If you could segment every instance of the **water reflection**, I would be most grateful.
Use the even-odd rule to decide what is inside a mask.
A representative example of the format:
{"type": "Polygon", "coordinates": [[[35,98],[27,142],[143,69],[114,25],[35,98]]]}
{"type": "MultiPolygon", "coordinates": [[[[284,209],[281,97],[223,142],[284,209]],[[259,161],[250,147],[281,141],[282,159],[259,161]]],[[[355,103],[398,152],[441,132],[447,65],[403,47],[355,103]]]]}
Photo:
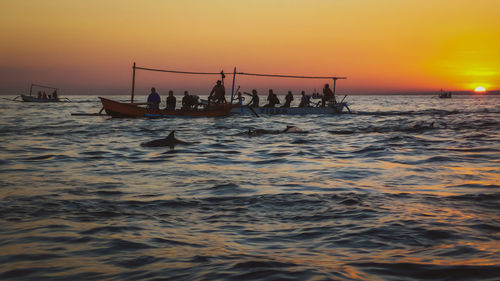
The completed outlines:
{"type": "Polygon", "coordinates": [[[296,279],[376,280],[467,279],[496,280],[499,262],[498,231],[499,144],[497,97],[458,98],[443,105],[439,100],[426,97],[356,97],[354,106],[360,114],[328,117],[287,117],[255,118],[247,116],[227,118],[167,120],[90,118],[70,117],[70,111],[95,111],[100,105],[92,98],[78,97],[82,102],[44,108],[17,103],[1,103],[0,134],[0,250],[0,279],[71,279],[150,279],[167,277],[182,280],[205,279],[296,279]],[[155,149],[140,147],[140,143],[165,136],[174,128],[179,139],[194,142],[189,146],[155,149]],[[251,128],[282,129],[290,123],[310,131],[307,135],[270,135],[250,137],[241,133],[251,128]],[[432,128],[415,128],[415,122],[435,123],[432,128]]]}

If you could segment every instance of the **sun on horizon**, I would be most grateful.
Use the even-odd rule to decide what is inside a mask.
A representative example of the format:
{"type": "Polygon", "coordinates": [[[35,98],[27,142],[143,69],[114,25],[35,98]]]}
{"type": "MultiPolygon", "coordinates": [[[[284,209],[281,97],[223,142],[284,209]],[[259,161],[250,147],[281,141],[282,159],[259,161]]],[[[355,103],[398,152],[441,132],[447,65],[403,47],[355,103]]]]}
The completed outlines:
{"type": "Polygon", "coordinates": [[[479,86],[475,88],[474,92],[479,93],[483,93],[487,90],[483,87],[481,86],[479,86]]]}

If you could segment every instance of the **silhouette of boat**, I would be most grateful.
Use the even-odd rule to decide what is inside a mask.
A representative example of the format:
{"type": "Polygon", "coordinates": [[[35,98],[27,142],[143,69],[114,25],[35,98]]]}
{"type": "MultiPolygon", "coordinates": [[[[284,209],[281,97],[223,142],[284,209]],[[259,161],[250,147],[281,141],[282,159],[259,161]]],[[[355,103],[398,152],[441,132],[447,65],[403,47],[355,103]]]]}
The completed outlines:
{"type": "Polygon", "coordinates": [[[62,99],[58,97],[52,97],[52,96],[43,98],[43,97],[39,98],[32,95],[33,89],[34,87],[54,90],[54,93],[56,93],[58,89],[53,87],[45,86],[37,84],[31,84],[30,89],[29,95],[27,95],[21,94],[20,96],[23,102],[38,102],[42,103],[53,102],[63,102],[70,101],[66,99],[62,99]]]}
{"type": "Polygon", "coordinates": [[[328,106],[324,107],[290,107],[286,108],[282,107],[256,107],[250,108],[246,106],[234,108],[229,111],[233,114],[252,114],[277,115],[306,115],[313,114],[311,115],[319,114],[317,115],[330,114],[338,114],[342,113],[345,107],[350,113],[350,110],[345,101],[340,103],[332,104],[328,106]]]}
{"type": "Polygon", "coordinates": [[[115,101],[101,97],[99,97],[103,106],[103,107],[107,114],[113,117],[154,117],[158,118],[165,117],[163,118],[174,117],[214,117],[229,116],[231,115],[230,110],[237,105],[223,104],[213,104],[201,109],[191,110],[180,109],[174,110],[167,110],[147,108],[142,106],[149,104],[147,103],[127,103],[115,101]]]}
{"type": "Polygon", "coordinates": [[[441,90],[440,94],[437,96],[440,98],[451,98],[452,96],[452,92],[448,92],[441,90]]]}
{"type": "Polygon", "coordinates": [[[279,114],[299,115],[312,114],[334,114],[341,113],[345,107],[351,113],[344,99],[347,95],[338,103],[330,104],[325,107],[313,107],[273,108],[263,107],[253,108],[245,107],[238,104],[233,104],[235,80],[236,74],[241,75],[267,77],[314,79],[333,79],[334,84],[333,93],[335,96],[335,87],[338,79],[346,79],[346,77],[341,77],[329,76],[325,77],[307,76],[263,74],[236,72],[236,66],[234,69],[231,95],[231,99],[229,103],[202,105],[203,109],[189,109],[167,110],[155,109],[143,107],[149,103],[134,103],[135,81],[135,75],[136,69],[150,71],[172,73],[183,74],[206,75],[221,75],[221,79],[223,86],[225,76],[224,72],[216,73],[166,70],[141,67],[137,67],[135,61],[133,65],[132,87],[130,103],[119,102],[101,97],[99,97],[106,113],[113,117],[148,117],[152,118],[187,117],[210,117],[229,116],[232,114],[253,114],[258,116],[257,112],[270,115],[279,114]]]}

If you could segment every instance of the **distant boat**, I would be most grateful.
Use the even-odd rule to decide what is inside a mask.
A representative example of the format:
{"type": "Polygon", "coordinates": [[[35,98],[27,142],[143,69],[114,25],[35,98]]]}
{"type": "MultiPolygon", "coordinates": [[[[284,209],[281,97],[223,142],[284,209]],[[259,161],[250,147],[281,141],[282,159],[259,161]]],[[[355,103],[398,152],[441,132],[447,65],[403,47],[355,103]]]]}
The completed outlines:
{"type": "Polygon", "coordinates": [[[52,87],[36,84],[31,84],[30,89],[29,95],[27,95],[21,94],[20,96],[23,102],[39,102],[43,103],[52,102],[64,102],[69,101],[66,97],[66,100],[59,98],[59,97],[57,93],[58,88],[52,87]],[[33,89],[34,87],[38,88],[54,90],[51,94],[47,95],[44,90],[43,96],[40,90],[38,97],[32,95],[33,89]]]}
{"type": "Polygon", "coordinates": [[[452,92],[448,92],[441,90],[441,91],[438,97],[441,98],[451,98],[452,96],[452,92]]]}
{"type": "Polygon", "coordinates": [[[169,110],[154,109],[143,107],[149,103],[129,103],[119,102],[100,97],[103,107],[107,114],[113,117],[145,117],[158,118],[181,117],[215,117],[230,116],[230,110],[238,105],[222,104],[213,104],[201,109],[194,110],[183,110],[185,109],[169,110]]]}

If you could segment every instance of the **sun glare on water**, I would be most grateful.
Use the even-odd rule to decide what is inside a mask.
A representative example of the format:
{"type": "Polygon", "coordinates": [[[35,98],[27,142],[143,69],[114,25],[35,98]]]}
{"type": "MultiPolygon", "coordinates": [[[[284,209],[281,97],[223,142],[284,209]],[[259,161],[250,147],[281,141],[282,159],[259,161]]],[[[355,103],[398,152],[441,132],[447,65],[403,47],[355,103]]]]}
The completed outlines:
{"type": "Polygon", "coordinates": [[[484,93],[486,91],[484,87],[480,86],[474,89],[476,90],[473,90],[477,93],[484,93]]]}

